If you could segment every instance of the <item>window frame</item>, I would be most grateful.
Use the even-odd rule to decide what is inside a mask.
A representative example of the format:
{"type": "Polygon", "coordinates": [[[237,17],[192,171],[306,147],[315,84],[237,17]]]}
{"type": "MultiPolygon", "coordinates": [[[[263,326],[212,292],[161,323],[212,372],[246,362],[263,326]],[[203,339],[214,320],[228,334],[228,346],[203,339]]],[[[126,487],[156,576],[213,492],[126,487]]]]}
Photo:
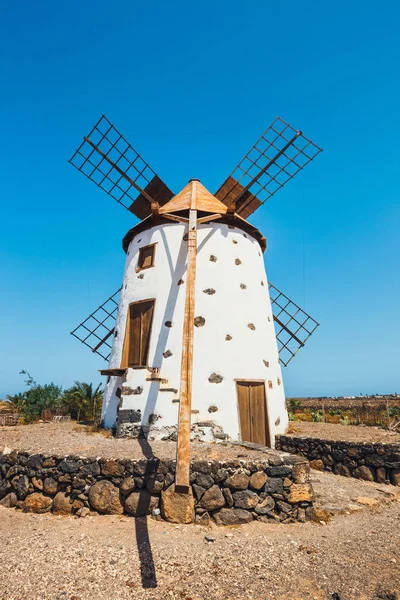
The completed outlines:
{"type": "Polygon", "coordinates": [[[157,242],[143,246],[139,248],[137,267],[136,265],[136,272],[139,272],[154,267],[155,263],[156,248],[157,242]],[[142,254],[144,250],[148,249],[149,248],[153,248],[151,264],[147,266],[141,266],[141,260],[142,254]]]}

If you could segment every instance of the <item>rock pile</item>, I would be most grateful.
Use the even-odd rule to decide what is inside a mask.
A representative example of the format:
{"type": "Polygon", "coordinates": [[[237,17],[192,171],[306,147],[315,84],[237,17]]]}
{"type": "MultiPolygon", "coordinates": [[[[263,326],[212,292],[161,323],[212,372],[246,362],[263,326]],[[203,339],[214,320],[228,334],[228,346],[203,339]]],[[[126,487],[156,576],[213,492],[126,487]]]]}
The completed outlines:
{"type": "Polygon", "coordinates": [[[309,464],[299,457],[273,451],[267,452],[265,460],[258,462],[234,460],[224,462],[200,460],[192,461],[191,465],[189,493],[184,494],[175,489],[174,482],[176,462],[156,459],[142,460],[88,458],[76,456],[58,457],[13,450],[0,454],[0,505],[10,508],[15,507],[27,512],[52,512],[58,515],[74,514],[83,517],[92,512],[104,514],[126,514],[137,517],[153,514],[157,518],[163,518],[171,522],[208,524],[212,518],[217,524],[226,525],[245,523],[254,519],[264,521],[270,519],[285,523],[305,520],[312,517],[312,490],[309,480],[309,464]]]}

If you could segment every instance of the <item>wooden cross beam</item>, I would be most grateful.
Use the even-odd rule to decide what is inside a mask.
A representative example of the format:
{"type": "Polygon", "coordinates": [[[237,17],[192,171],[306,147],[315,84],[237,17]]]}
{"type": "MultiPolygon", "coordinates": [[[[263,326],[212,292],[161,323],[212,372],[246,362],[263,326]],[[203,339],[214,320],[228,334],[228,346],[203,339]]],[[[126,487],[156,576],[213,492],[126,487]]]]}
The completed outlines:
{"type": "Polygon", "coordinates": [[[190,484],[189,480],[190,462],[190,440],[191,418],[192,384],[194,326],[195,292],[197,248],[197,214],[196,201],[197,193],[197,180],[192,180],[190,209],[189,214],[188,253],[186,283],[186,289],[181,368],[181,383],[178,424],[177,457],[175,484],[177,491],[188,492],[190,484]]]}

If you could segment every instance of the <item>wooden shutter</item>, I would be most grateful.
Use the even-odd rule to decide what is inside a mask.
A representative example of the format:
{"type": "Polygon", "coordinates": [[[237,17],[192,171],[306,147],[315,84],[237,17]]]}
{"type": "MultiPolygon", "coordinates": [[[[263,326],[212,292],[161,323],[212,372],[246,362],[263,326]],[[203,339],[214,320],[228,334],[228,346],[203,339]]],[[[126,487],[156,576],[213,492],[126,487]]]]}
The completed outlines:
{"type": "Polygon", "coordinates": [[[150,344],[151,327],[152,323],[154,306],[154,301],[148,301],[142,303],[141,324],[141,353],[140,358],[141,362],[141,366],[147,365],[147,362],[150,344]]]}
{"type": "Polygon", "coordinates": [[[140,344],[141,334],[141,303],[130,305],[129,313],[128,356],[128,366],[141,366],[140,344]]]}
{"type": "Polygon", "coordinates": [[[154,266],[155,244],[154,244],[139,248],[139,254],[137,271],[149,268],[154,266]]]}
{"type": "Polygon", "coordinates": [[[143,367],[147,365],[150,343],[151,330],[154,308],[154,300],[146,300],[146,301],[134,303],[130,305],[128,315],[122,362],[121,367],[143,367]]]}

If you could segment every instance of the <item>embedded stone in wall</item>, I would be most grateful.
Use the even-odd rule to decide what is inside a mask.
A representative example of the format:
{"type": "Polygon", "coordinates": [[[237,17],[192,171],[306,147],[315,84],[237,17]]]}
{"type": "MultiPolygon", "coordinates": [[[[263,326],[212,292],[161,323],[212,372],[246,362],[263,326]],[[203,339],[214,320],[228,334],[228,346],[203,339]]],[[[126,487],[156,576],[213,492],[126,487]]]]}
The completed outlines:
{"type": "Polygon", "coordinates": [[[102,480],[95,483],[89,490],[88,499],[91,506],[100,513],[107,514],[123,514],[123,507],[120,501],[119,493],[119,489],[113,485],[110,481],[102,480]]]}
{"type": "Polygon", "coordinates": [[[169,349],[164,352],[163,353],[164,358],[168,358],[174,354],[169,349]]]}
{"type": "Polygon", "coordinates": [[[371,469],[364,465],[361,465],[354,470],[354,477],[367,481],[374,481],[374,476],[371,470],[371,469]]]}
{"type": "Polygon", "coordinates": [[[72,498],[63,492],[58,492],[55,497],[53,503],[52,510],[53,514],[60,515],[68,515],[72,514],[73,509],[71,499],[72,498]]]}
{"type": "Polygon", "coordinates": [[[254,324],[253,323],[249,323],[247,326],[249,329],[254,331],[256,328],[254,324]]]}
{"type": "Polygon", "coordinates": [[[209,261],[210,260],[212,262],[217,262],[217,257],[214,255],[210,255],[209,261]]]}
{"type": "Polygon", "coordinates": [[[249,490],[244,490],[238,491],[232,494],[234,502],[234,508],[240,508],[248,510],[253,509],[258,505],[259,499],[258,495],[254,492],[249,490]]]}
{"type": "Polygon", "coordinates": [[[188,524],[193,522],[195,514],[194,511],[194,499],[192,489],[190,486],[188,493],[179,493],[175,491],[175,485],[173,484],[161,493],[161,511],[163,516],[167,521],[175,523],[188,524]]]}
{"type": "Polygon", "coordinates": [[[223,380],[223,376],[220,375],[215,373],[212,373],[208,379],[209,382],[211,383],[215,383],[217,384],[222,382],[223,380]]]}
{"type": "Polygon", "coordinates": [[[239,265],[243,263],[242,262],[239,258],[236,258],[234,262],[235,262],[235,265],[239,265]]]}
{"type": "Polygon", "coordinates": [[[163,324],[167,327],[170,328],[174,325],[173,324],[172,321],[168,320],[163,324]]]}
{"type": "Polygon", "coordinates": [[[210,405],[208,409],[209,414],[210,413],[213,413],[218,411],[218,407],[215,405],[210,405]]]}
{"type": "Polygon", "coordinates": [[[290,488],[290,492],[288,498],[288,502],[291,504],[302,502],[307,502],[312,501],[313,497],[313,492],[311,487],[309,483],[304,483],[298,484],[294,483],[290,488]]]}
{"type": "Polygon", "coordinates": [[[228,341],[232,340],[232,336],[229,334],[227,334],[225,338],[226,341],[228,341]]]}
{"type": "Polygon", "coordinates": [[[139,408],[138,410],[132,409],[120,409],[118,412],[117,418],[118,422],[123,423],[137,423],[141,421],[142,419],[141,411],[139,408]]]}
{"type": "Polygon", "coordinates": [[[138,275],[137,278],[142,279],[144,278],[144,273],[142,273],[138,275]]]}
{"type": "Polygon", "coordinates": [[[184,281],[183,279],[179,279],[178,283],[177,284],[177,285],[181,285],[185,282],[184,281]]]}
{"type": "Polygon", "coordinates": [[[50,511],[53,503],[52,499],[40,493],[35,493],[28,495],[25,499],[22,508],[23,512],[32,512],[42,514],[50,511]]]}
{"type": "Polygon", "coordinates": [[[135,488],[136,484],[135,482],[135,478],[133,476],[129,476],[123,480],[120,486],[120,492],[125,495],[129,495],[135,488]]]}
{"type": "Polygon", "coordinates": [[[264,286],[265,285],[263,281],[261,281],[261,286],[264,286]]]}
{"type": "Polygon", "coordinates": [[[211,288],[207,288],[203,290],[203,294],[204,293],[208,295],[214,295],[216,293],[215,289],[211,288]]]}
{"type": "Polygon", "coordinates": [[[233,525],[244,524],[252,521],[253,517],[250,512],[242,509],[234,508],[223,508],[214,514],[214,518],[218,526],[219,525],[229,526],[233,525]]]}
{"type": "Polygon", "coordinates": [[[223,494],[221,490],[218,485],[214,485],[206,490],[200,501],[200,506],[208,511],[215,510],[221,508],[225,505],[225,499],[223,494]]]}
{"type": "Polygon", "coordinates": [[[264,365],[267,367],[271,366],[270,365],[269,361],[267,361],[263,359],[264,365]]]}
{"type": "Polygon", "coordinates": [[[194,321],[194,325],[197,327],[203,327],[205,324],[205,318],[201,316],[197,316],[199,317],[195,317],[194,321]]]}
{"type": "Polygon", "coordinates": [[[142,489],[137,491],[133,491],[127,498],[124,505],[125,511],[133,516],[138,517],[142,517],[151,514],[159,505],[159,496],[154,495],[150,494],[148,490],[142,489]]]}
{"type": "Polygon", "coordinates": [[[148,422],[149,424],[153,424],[157,422],[158,420],[162,418],[161,416],[155,413],[151,413],[148,418],[148,422]]]}
{"type": "Polygon", "coordinates": [[[143,387],[139,386],[135,388],[132,388],[128,386],[123,386],[122,389],[122,395],[128,396],[129,395],[139,395],[143,393],[143,387]]]}
{"type": "Polygon", "coordinates": [[[266,515],[270,513],[274,510],[275,506],[275,502],[273,498],[271,496],[267,496],[263,501],[256,506],[255,510],[256,514],[261,515],[266,515]]]}
{"type": "Polygon", "coordinates": [[[262,471],[256,471],[250,478],[250,482],[249,480],[250,487],[256,490],[260,490],[265,484],[267,480],[267,475],[262,471]]]}
{"type": "Polygon", "coordinates": [[[227,487],[239,490],[244,490],[248,488],[249,483],[250,479],[249,476],[242,472],[236,472],[226,480],[225,484],[227,487]]]}
{"type": "Polygon", "coordinates": [[[247,287],[247,285],[243,283],[241,283],[240,286],[241,289],[246,289],[247,287]]]}
{"type": "Polygon", "coordinates": [[[235,244],[239,243],[238,242],[238,241],[234,239],[231,241],[235,244]]]}
{"type": "Polygon", "coordinates": [[[100,461],[101,467],[101,471],[102,475],[109,477],[121,477],[124,473],[125,469],[123,464],[118,461],[114,459],[108,459],[110,460],[100,461]]]}

